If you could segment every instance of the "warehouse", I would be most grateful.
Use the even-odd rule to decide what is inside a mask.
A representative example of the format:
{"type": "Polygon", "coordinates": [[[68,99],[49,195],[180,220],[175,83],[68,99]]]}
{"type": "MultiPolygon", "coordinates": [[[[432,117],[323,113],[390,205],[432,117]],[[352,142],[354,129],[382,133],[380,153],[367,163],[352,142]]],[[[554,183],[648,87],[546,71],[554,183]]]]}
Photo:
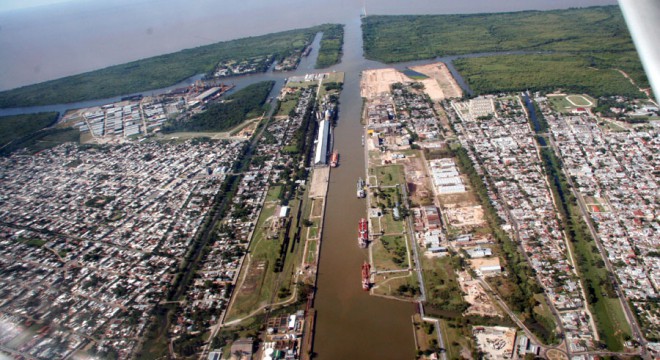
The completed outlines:
{"type": "Polygon", "coordinates": [[[318,137],[316,143],[316,148],[315,152],[314,165],[327,165],[328,140],[329,135],[330,121],[324,120],[319,123],[319,128],[318,137]]]}

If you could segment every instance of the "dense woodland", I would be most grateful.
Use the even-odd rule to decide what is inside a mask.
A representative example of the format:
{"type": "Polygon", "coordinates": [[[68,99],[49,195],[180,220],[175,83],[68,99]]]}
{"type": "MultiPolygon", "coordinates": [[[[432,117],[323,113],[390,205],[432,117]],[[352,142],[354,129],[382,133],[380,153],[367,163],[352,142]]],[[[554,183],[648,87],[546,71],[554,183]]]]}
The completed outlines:
{"type": "Polygon", "coordinates": [[[54,112],[49,112],[47,113],[41,113],[0,117],[0,148],[5,146],[11,142],[19,139],[24,136],[52,125],[58,120],[58,113],[54,112]]]}
{"type": "Polygon", "coordinates": [[[49,127],[55,124],[58,118],[58,113],[54,112],[48,113],[41,113],[0,117],[0,156],[6,156],[17,150],[26,149],[32,153],[47,149],[65,142],[79,142],[80,134],[78,129],[49,127]]]}
{"type": "Polygon", "coordinates": [[[340,62],[341,60],[343,46],[344,30],[343,25],[330,27],[324,31],[315,68],[325,68],[340,62]]]}
{"type": "Polygon", "coordinates": [[[371,16],[366,18],[363,24],[365,53],[368,58],[388,62],[398,62],[452,55],[489,52],[522,51],[526,54],[456,60],[457,67],[472,88],[478,93],[500,91],[565,88],[570,90],[588,92],[597,96],[611,94],[616,91],[625,95],[639,95],[626,78],[615,69],[624,70],[640,87],[649,87],[648,82],[618,6],[606,6],[577,9],[488,14],[409,16],[371,16]]]}
{"type": "Polygon", "coordinates": [[[608,54],[588,55],[550,54],[542,55],[535,54],[531,55],[504,55],[474,58],[464,58],[453,61],[456,68],[476,94],[523,91],[529,89],[546,92],[551,92],[558,89],[568,92],[579,93],[587,93],[596,97],[618,95],[630,97],[638,97],[642,95],[636,87],[618,71],[614,69],[611,58],[608,54]]]}
{"type": "Polygon", "coordinates": [[[206,111],[195,115],[188,119],[174,120],[167,123],[163,126],[163,132],[189,131],[224,131],[234,127],[250,117],[260,116],[263,111],[262,107],[275,83],[274,81],[267,81],[251,85],[232,94],[224,98],[221,102],[209,104],[206,111]]]}

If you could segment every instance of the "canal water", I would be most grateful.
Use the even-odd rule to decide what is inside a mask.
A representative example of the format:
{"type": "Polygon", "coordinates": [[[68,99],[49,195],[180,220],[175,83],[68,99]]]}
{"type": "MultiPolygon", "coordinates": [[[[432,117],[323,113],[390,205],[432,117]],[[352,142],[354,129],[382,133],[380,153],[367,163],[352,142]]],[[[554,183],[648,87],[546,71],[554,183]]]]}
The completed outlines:
{"type": "Polygon", "coordinates": [[[362,103],[360,95],[360,70],[384,66],[375,62],[365,61],[362,55],[362,41],[358,17],[345,26],[345,53],[343,61],[335,68],[346,73],[344,88],[341,95],[338,125],[335,129],[335,149],[339,151],[342,163],[331,172],[325,220],[321,246],[317,296],[315,303],[317,318],[314,350],[320,359],[412,359],[415,353],[411,319],[414,309],[414,304],[370,296],[361,289],[361,266],[367,258],[367,251],[358,248],[357,237],[358,220],[366,215],[366,200],[356,198],[356,183],[359,177],[365,177],[364,148],[360,145],[363,128],[360,122],[362,103]]]}

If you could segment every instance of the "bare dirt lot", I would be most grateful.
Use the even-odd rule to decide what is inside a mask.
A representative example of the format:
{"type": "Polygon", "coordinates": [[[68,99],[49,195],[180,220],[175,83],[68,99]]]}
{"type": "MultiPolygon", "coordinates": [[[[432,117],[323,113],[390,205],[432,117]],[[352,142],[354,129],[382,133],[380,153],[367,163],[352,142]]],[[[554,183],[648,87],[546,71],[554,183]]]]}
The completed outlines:
{"type": "Polygon", "coordinates": [[[431,182],[426,173],[426,170],[424,166],[424,160],[417,152],[415,155],[406,157],[404,161],[400,161],[404,166],[404,170],[410,198],[415,206],[430,205],[433,203],[433,193],[431,187],[431,182]]]}
{"type": "Polygon", "coordinates": [[[412,70],[424,74],[430,78],[421,81],[425,86],[427,93],[432,100],[440,100],[448,98],[458,98],[462,97],[463,93],[460,87],[444,63],[441,62],[437,63],[412,67],[411,68],[412,70]]]}
{"type": "MultiPolygon", "coordinates": [[[[448,98],[462,97],[463,92],[443,62],[431,64],[413,67],[411,69],[429,77],[428,79],[418,80],[425,85],[425,91],[431,99],[436,101],[448,98]]],[[[367,70],[362,73],[361,90],[361,96],[368,99],[372,99],[383,93],[388,93],[392,84],[399,82],[414,82],[414,80],[393,68],[367,70]]]]}
{"type": "Polygon", "coordinates": [[[310,188],[309,194],[309,198],[325,197],[327,191],[330,168],[328,167],[324,167],[320,168],[315,168],[313,172],[310,188]]]}
{"type": "Polygon", "coordinates": [[[383,69],[366,70],[362,72],[361,89],[361,96],[368,99],[372,99],[383,93],[390,93],[390,86],[398,82],[409,82],[414,81],[395,69],[391,68],[383,69]]]}
{"type": "Polygon", "coordinates": [[[482,207],[479,204],[474,206],[457,207],[451,206],[447,206],[444,210],[447,218],[451,226],[457,227],[472,226],[478,226],[484,224],[483,218],[484,214],[482,207]]]}
{"type": "Polygon", "coordinates": [[[467,271],[460,272],[458,278],[463,293],[465,301],[470,304],[470,307],[466,310],[465,315],[491,316],[491,317],[498,316],[502,316],[484,290],[478,281],[472,278],[467,271]]]}

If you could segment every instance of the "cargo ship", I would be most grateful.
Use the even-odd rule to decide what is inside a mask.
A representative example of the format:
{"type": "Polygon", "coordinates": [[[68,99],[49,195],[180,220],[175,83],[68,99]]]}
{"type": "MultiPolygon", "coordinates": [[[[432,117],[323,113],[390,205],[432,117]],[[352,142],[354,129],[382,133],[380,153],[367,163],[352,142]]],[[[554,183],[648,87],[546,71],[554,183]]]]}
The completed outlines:
{"type": "Polygon", "coordinates": [[[338,161],[339,155],[337,151],[334,151],[331,156],[330,165],[332,168],[337,167],[338,163],[338,161]]]}
{"type": "Polygon", "coordinates": [[[370,278],[370,264],[365,261],[363,265],[362,266],[362,275],[361,273],[362,279],[362,289],[366,291],[370,289],[371,285],[370,278]]]}
{"type": "Polygon", "coordinates": [[[364,189],[365,183],[363,179],[361,178],[359,178],[357,182],[357,190],[356,194],[358,198],[364,198],[366,195],[366,193],[364,189]]]}
{"type": "Polygon", "coordinates": [[[358,239],[358,243],[361,249],[362,248],[366,248],[368,244],[368,223],[366,219],[365,218],[361,218],[359,224],[358,231],[359,229],[358,239]]]}

